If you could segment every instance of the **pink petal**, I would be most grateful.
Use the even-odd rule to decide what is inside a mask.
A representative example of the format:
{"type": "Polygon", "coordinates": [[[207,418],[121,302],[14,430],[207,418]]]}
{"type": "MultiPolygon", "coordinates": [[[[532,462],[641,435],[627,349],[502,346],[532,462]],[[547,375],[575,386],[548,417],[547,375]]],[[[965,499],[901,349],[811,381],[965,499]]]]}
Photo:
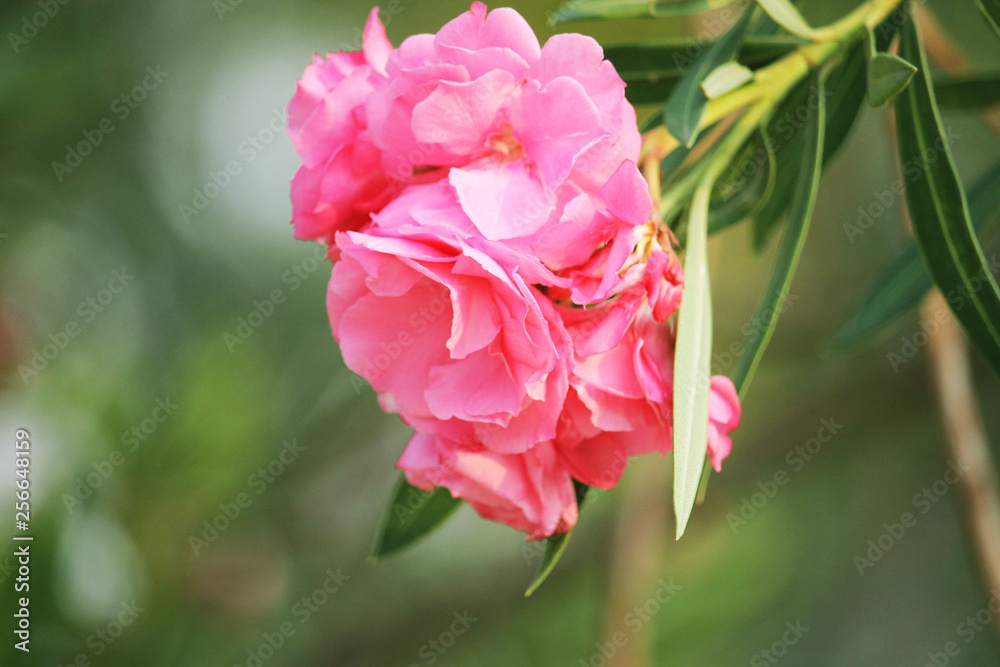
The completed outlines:
{"type": "Polygon", "coordinates": [[[526,155],[540,168],[547,187],[554,189],[559,186],[573,168],[574,159],[590,144],[606,134],[602,127],[598,111],[579,82],[567,77],[558,77],[542,88],[537,81],[528,81],[524,86],[519,107],[515,109],[512,119],[517,139],[524,148],[526,155]]]}
{"type": "Polygon", "coordinates": [[[469,11],[446,24],[436,35],[435,44],[439,52],[451,62],[465,66],[474,78],[492,69],[502,68],[507,69],[517,76],[521,76],[531,63],[535,62],[541,56],[541,50],[534,32],[524,19],[514,9],[500,8],[488,13],[485,5],[480,2],[474,2],[469,11]]]}
{"type": "Polygon", "coordinates": [[[491,169],[452,169],[449,175],[449,181],[456,193],[463,209],[478,229],[487,239],[496,240],[510,239],[533,234],[546,223],[554,206],[554,199],[528,171],[527,165],[522,160],[491,169]]]}
{"type": "Polygon", "coordinates": [[[732,447],[732,441],[728,434],[737,428],[741,420],[741,407],[735,387],[729,378],[722,376],[712,376],[711,381],[711,390],[709,408],[709,436],[708,449],[713,467],[716,471],[720,471],[722,461],[730,454],[732,447]]]}
{"type": "Polygon", "coordinates": [[[648,185],[634,162],[627,160],[622,162],[608,181],[601,189],[599,195],[608,208],[609,212],[621,220],[634,225],[645,224],[649,219],[652,212],[653,203],[648,185]]]}
{"type": "Polygon", "coordinates": [[[502,70],[494,70],[473,81],[465,83],[442,82],[430,95],[414,107],[412,122],[413,133],[417,141],[430,144],[440,144],[448,151],[457,155],[468,155],[483,151],[487,137],[495,123],[498,112],[504,106],[515,87],[513,74],[502,70]]]}
{"type": "Polygon", "coordinates": [[[392,43],[388,40],[384,26],[379,17],[379,8],[375,7],[370,11],[364,31],[363,40],[363,49],[366,60],[378,74],[386,75],[386,66],[393,50],[392,43]]]}

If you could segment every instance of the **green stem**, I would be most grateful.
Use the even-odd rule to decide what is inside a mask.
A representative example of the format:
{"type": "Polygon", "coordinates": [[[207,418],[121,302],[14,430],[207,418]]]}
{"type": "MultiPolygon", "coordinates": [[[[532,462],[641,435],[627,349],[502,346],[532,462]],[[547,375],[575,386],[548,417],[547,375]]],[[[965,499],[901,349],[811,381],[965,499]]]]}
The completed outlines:
{"type": "Polygon", "coordinates": [[[905,0],[869,0],[835,23],[815,31],[816,41],[805,45],[781,59],[757,71],[754,82],[710,101],[700,124],[700,130],[711,126],[733,113],[762,101],[769,101],[772,105],[779,101],[812,70],[824,64],[840,54],[856,40],[862,38],[868,29],[873,29],[883,22],[905,0]]]}

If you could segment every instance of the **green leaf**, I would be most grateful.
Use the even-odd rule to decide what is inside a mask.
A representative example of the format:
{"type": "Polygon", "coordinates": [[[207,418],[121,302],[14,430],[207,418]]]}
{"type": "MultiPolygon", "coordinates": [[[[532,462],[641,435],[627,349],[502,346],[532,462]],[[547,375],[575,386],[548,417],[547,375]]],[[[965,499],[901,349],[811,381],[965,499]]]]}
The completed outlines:
{"type": "Polygon", "coordinates": [[[664,107],[664,123],[671,134],[684,145],[691,147],[697,137],[699,125],[707,105],[708,99],[701,87],[702,81],[714,70],[721,65],[732,60],[739,51],[752,13],[748,10],[741,19],[721,38],[708,47],[683,76],[673,90],[664,107]]]}
{"type": "MultiPolygon", "coordinates": [[[[614,64],[616,70],[624,80],[629,81],[645,78],[663,79],[670,78],[679,79],[704,51],[716,42],[685,38],[684,39],[626,42],[603,46],[605,58],[614,64]]],[[[739,63],[755,68],[769,64],[794,51],[803,42],[796,37],[750,37],[742,45],[738,59],[739,63]]]]}
{"type": "Polygon", "coordinates": [[[733,4],[737,0],[568,0],[549,19],[550,24],[554,25],[568,22],[604,19],[633,18],[649,18],[683,16],[719,9],[733,4]]]}
{"type": "Polygon", "coordinates": [[[638,125],[640,134],[644,134],[657,128],[662,125],[662,114],[657,111],[646,116],[638,125]]]}
{"type": "Polygon", "coordinates": [[[683,535],[695,503],[707,443],[709,386],[712,340],[712,323],[710,282],[707,253],[707,223],[711,192],[710,184],[703,184],[696,189],[689,216],[684,264],[685,289],[678,316],[674,368],[673,414],[674,418],[673,447],[674,477],[673,492],[677,540],[683,535]]]}
{"type": "Polygon", "coordinates": [[[547,538],[545,551],[537,573],[532,580],[525,592],[526,597],[532,595],[548,577],[554,569],[556,564],[562,556],[566,548],[573,531],[571,528],[569,531],[547,538]]]}
{"type": "MultiPolygon", "coordinates": [[[[537,571],[525,593],[526,597],[533,594],[549,576],[562,556],[574,529],[570,530],[560,534],[554,535],[546,539],[546,545],[542,560],[537,571]]],[[[574,488],[578,507],[578,513],[582,509],[585,498],[589,490],[588,486],[573,479],[574,488]]]]}
{"type": "Polygon", "coordinates": [[[774,154],[767,148],[769,143],[762,132],[758,132],[742,149],[729,168],[715,184],[709,214],[708,233],[712,235],[754,216],[766,205],[772,195],[775,185],[776,164],[774,154]]]}
{"type": "Polygon", "coordinates": [[[920,164],[925,168],[919,179],[907,185],[906,193],[914,234],[931,276],[959,321],[963,324],[971,340],[996,373],[1000,376],[1000,290],[990,271],[970,220],[967,202],[958,177],[934,97],[926,55],[919,34],[912,20],[902,30],[900,53],[906,59],[918,64],[921,73],[896,101],[897,131],[901,164],[920,164]],[[924,162],[923,155],[937,156],[924,162]]]}
{"type": "MultiPolygon", "coordinates": [[[[916,242],[911,240],[903,249],[882,271],[867,291],[853,317],[836,335],[830,345],[836,351],[860,346],[869,342],[900,317],[916,308],[933,285],[932,281],[924,265],[916,242]]],[[[980,233],[989,229],[989,223],[1000,218],[1000,161],[978,179],[968,193],[969,209],[974,228],[980,233]]]]}
{"type": "MultiPolygon", "coordinates": [[[[764,331],[756,331],[747,336],[739,363],[733,375],[733,381],[740,398],[744,396],[763,355],[772,337],[794,276],[808,232],[815,204],[822,172],[825,128],[825,104],[821,102],[806,124],[805,132],[806,144],[801,156],[798,174],[789,208],[788,220],[780,248],[765,289],[754,315],[753,322],[766,322],[764,331]]],[[[811,82],[819,92],[819,99],[823,100],[824,82],[822,77],[814,77],[811,82]]]]}
{"type": "Polygon", "coordinates": [[[815,35],[815,30],[809,25],[795,5],[787,0],[758,0],[758,4],[774,21],[790,33],[811,41],[815,35]]]}
{"type": "Polygon", "coordinates": [[[660,169],[661,183],[667,183],[674,175],[678,169],[690,153],[691,149],[685,146],[678,146],[665,156],[661,162],[660,169]]]}
{"type": "MultiPolygon", "coordinates": [[[[626,95],[632,104],[662,103],[669,95],[685,72],[712,43],[689,39],[663,41],[623,43],[604,46],[605,58],[614,64],[617,72],[627,84],[626,95]]],[[[752,69],[767,65],[788,54],[801,44],[801,40],[784,36],[748,39],[741,50],[738,62],[752,69]]]]}
{"type": "Polygon", "coordinates": [[[936,79],[934,84],[935,94],[939,106],[953,108],[971,110],[978,110],[985,109],[1000,103],[1000,72],[991,72],[957,77],[941,77],[936,79]]]}
{"type": "Polygon", "coordinates": [[[461,505],[461,500],[453,497],[446,488],[437,487],[431,493],[410,485],[402,475],[386,514],[371,558],[373,562],[409,547],[429,534],[443,523],[461,505]]]}
{"type": "Polygon", "coordinates": [[[807,146],[807,129],[822,102],[822,96],[815,88],[812,78],[808,78],[794,88],[778,106],[767,126],[764,138],[764,145],[774,166],[772,193],[750,219],[750,229],[752,246],[755,252],[761,252],[774,232],[778,230],[785,217],[785,213],[791,203],[801,172],[803,156],[807,146]]]}
{"type": "MultiPolygon", "coordinates": [[[[815,107],[815,96],[807,79],[782,101],[769,124],[767,132],[775,143],[771,144],[777,159],[774,194],[751,221],[753,247],[759,252],[778,228],[790,203],[798,171],[799,157],[805,143],[802,118],[810,107],[815,107]]],[[[831,160],[850,135],[860,112],[865,107],[867,68],[865,55],[868,48],[864,43],[858,43],[828,75],[825,88],[826,124],[824,148],[824,165],[831,160]]],[[[898,17],[890,19],[877,29],[876,48],[885,50],[894,37],[899,24],[898,17]]]]}
{"type": "Polygon", "coordinates": [[[978,3],[980,9],[987,22],[1000,39],[1000,0],[979,0],[978,3]]]}
{"type": "MultiPolygon", "coordinates": [[[[866,92],[866,51],[869,47],[860,43],[847,53],[842,62],[828,73],[825,84],[826,129],[824,135],[824,165],[832,159],[849,136],[864,103],[866,92]]],[[[788,129],[791,123],[787,115],[787,98],[769,123],[768,134],[781,142],[775,151],[779,158],[774,189],[775,193],[753,219],[754,247],[762,248],[769,234],[776,229],[790,203],[790,197],[782,195],[794,191],[795,169],[798,159],[781,159],[781,151],[788,150],[787,146],[794,146],[787,155],[801,155],[801,148],[795,148],[796,142],[802,142],[803,131],[793,131],[789,134],[788,129]]],[[[906,10],[898,9],[876,29],[875,45],[878,50],[886,50],[906,17],[906,10]]],[[[712,468],[706,459],[698,496],[703,499],[712,468]]],[[[805,94],[807,100],[811,84],[806,80],[789,97],[805,94]]],[[[792,108],[801,107],[801,96],[798,102],[791,102],[792,108]]]]}
{"type": "Polygon", "coordinates": [[[915,66],[900,57],[886,53],[875,53],[869,61],[868,74],[868,96],[871,106],[875,108],[881,107],[892,101],[907,87],[917,71],[915,66]]]}
{"type": "Polygon", "coordinates": [[[736,62],[729,62],[721,65],[710,73],[701,84],[702,91],[709,100],[715,99],[745,85],[754,78],[754,73],[748,68],[736,62]]]}
{"type": "MultiPolygon", "coordinates": [[[[776,35],[780,33],[782,29],[780,25],[775,22],[770,16],[762,11],[755,20],[754,24],[750,28],[751,34],[765,36],[776,35]]],[[[791,0],[794,4],[798,5],[801,0],[791,0]]]]}

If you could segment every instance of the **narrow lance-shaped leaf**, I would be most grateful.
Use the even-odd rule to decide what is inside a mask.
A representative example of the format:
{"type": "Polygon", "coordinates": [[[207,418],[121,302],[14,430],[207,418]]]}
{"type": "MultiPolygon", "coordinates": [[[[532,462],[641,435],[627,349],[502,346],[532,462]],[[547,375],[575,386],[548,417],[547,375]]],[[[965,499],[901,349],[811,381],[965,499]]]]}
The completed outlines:
{"type": "Polygon", "coordinates": [[[771,236],[781,227],[800,178],[803,159],[807,146],[807,124],[814,118],[823,96],[817,91],[811,77],[798,84],[778,106],[764,131],[764,146],[774,167],[774,184],[771,196],[766,199],[750,218],[751,245],[755,252],[762,252],[771,236]]]}
{"type": "Polygon", "coordinates": [[[788,0],[758,0],[758,4],[775,22],[789,32],[805,39],[812,40],[815,35],[815,31],[804,18],[798,8],[788,0]]]}
{"type": "Polygon", "coordinates": [[[763,132],[757,132],[754,136],[743,148],[730,167],[721,175],[714,188],[710,206],[708,231],[710,235],[717,233],[748,218],[752,218],[766,205],[773,193],[776,182],[776,163],[774,154],[768,150],[768,140],[763,132]]]}
{"type": "Polygon", "coordinates": [[[920,72],[896,101],[897,131],[901,164],[919,165],[923,170],[919,178],[907,184],[906,195],[915,237],[931,275],[956,317],[965,328],[971,340],[996,373],[1000,375],[1000,289],[991,273],[971,223],[967,203],[959,180],[934,97],[926,55],[917,29],[912,20],[903,28],[900,46],[901,56],[918,65],[920,72]]]}
{"type": "MultiPolygon", "coordinates": [[[[574,529],[570,530],[550,537],[545,540],[544,552],[537,571],[526,591],[524,596],[529,596],[536,591],[551,573],[562,556],[574,529]]],[[[574,487],[579,513],[588,492],[589,487],[574,480],[574,487]]]]}
{"type": "Polygon", "coordinates": [[[1000,0],[979,0],[978,4],[983,15],[987,22],[1000,39],[1000,0]]]}
{"type": "MultiPolygon", "coordinates": [[[[750,29],[751,34],[756,35],[770,36],[779,34],[782,30],[781,26],[777,23],[766,13],[761,13],[754,22],[750,29]]],[[[789,0],[794,4],[799,4],[800,0],[789,0]]]]}
{"type": "Polygon", "coordinates": [[[666,183],[674,176],[678,169],[690,153],[691,149],[682,145],[675,148],[662,159],[660,166],[661,183],[666,183]]]}
{"type": "Polygon", "coordinates": [[[695,503],[707,442],[712,329],[711,299],[707,252],[707,222],[712,183],[704,183],[696,189],[690,210],[684,265],[685,289],[678,317],[673,383],[673,411],[674,419],[673,442],[674,479],[673,491],[677,540],[683,535],[695,503]]]}
{"type": "MultiPolygon", "coordinates": [[[[768,127],[768,134],[775,141],[778,165],[774,193],[752,220],[753,245],[756,250],[761,250],[772,233],[778,229],[788,207],[797,175],[797,160],[786,157],[800,154],[803,142],[801,117],[816,106],[808,78],[791,93],[776,111],[768,127]]],[[[828,162],[846,142],[865,102],[867,69],[865,52],[869,47],[860,41],[828,75],[825,88],[827,126],[825,131],[824,162],[828,162]]],[[[885,50],[895,36],[902,19],[901,14],[893,16],[876,29],[876,49],[885,50]]]]}
{"type": "MultiPolygon", "coordinates": [[[[693,39],[680,39],[612,44],[604,47],[605,58],[612,62],[621,77],[627,83],[626,95],[632,104],[661,103],[667,99],[681,77],[711,43],[693,39]]],[[[754,69],[770,64],[791,52],[802,43],[798,38],[782,36],[778,37],[762,37],[747,39],[739,53],[738,62],[749,68],[754,69]]]]}
{"type": "Polygon", "coordinates": [[[979,110],[991,107],[1000,103],[1000,72],[990,72],[956,77],[949,76],[936,78],[934,83],[935,95],[939,106],[965,110],[979,110]]]}
{"type": "MultiPolygon", "coordinates": [[[[933,285],[932,281],[925,267],[916,243],[912,240],[882,271],[872,283],[857,310],[847,325],[838,332],[831,344],[832,348],[836,350],[859,346],[870,341],[906,313],[914,310],[933,285]]],[[[996,231],[990,227],[989,223],[998,219],[1000,212],[1000,162],[997,163],[977,180],[968,193],[969,209],[974,228],[987,239],[996,231]]]]}
{"type": "Polygon", "coordinates": [[[673,136],[684,145],[691,146],[697,137],[699,126],[708,102],[708,98],[701,86],[703,80],[714,70],[721,65],[732,60],[740,49],[752,12],[748,11],[725,35],[710,46],[687,71],[674,88],[664,108],[664,124],[673,136]]]}
{"type": "MultiPolygon", "coordinates": [[[[785,301],[808,233],[822,171],[826,127],[825,78],[819,76],[808,79],[808,88],[817,90],[818,105],[802,130],[805,142],[795,163],[798,176],[792,188],[787,224],[779,251],[763,294],[751,321],[764,323],[764,331],[755,330],[753,336],[747,336],[742,354],[732,379],[741,400],[745,395],[749,384],[772,336],[785,301]]],[[[696,502],[703,502],[711,472],[710,461],[705,457],[696,502]]]]}
{"type": "MultiPolygon", "coordinates": [[[[806,146],[801,157],[799,176],[795,184],[788,215],[788,219],[780,248],[762,297],[754,314],[754,322],[764,323],[764,330],[747,337],[739,363],[733,375],[733,381],[739,395],[742,399],[772,337],[785,302],[805,243],[814,209],[822,171],[825,128],[825,104],[821,101],[817,110],[807,122],[806,131],[806,146]]],[[[814,77],[813,82],[820,94],[818,99],[823,100],[824,82],[822,77],[814,77]]]]}
{"type": "Polygon", "coordinates": [[[414,544],[440,526],[461,505],[461,500],[453,497],[446,488],[440,487],[428,492],[409,484],[403,475],[401,477],[383,521],[377,541],[371,557],[373,561],[396,553],[414,544]]]}
{"type": "Polygon", "coordinates": [[[554,25],[568,22],[605,19],[634,18],[646,18],[684,16],[723,8],[734,3],[737,0],[568,0],[548,20],[554,25]]]}

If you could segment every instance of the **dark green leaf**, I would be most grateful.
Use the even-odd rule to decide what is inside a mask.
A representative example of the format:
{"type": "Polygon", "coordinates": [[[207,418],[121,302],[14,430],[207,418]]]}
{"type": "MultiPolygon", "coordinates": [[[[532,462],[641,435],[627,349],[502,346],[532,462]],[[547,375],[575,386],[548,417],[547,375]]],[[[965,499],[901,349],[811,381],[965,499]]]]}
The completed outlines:
{"type": "Polygon", "coordinates": [[[711,191],[708,186],[699,186],[695,191],[688,224],[684,263],[685,289],[678,316],[674,368],[673,414],[674,418],[673,445],[674,476],[673,491],[677,538],[682,536],[695,504],[707,442],[709,385],[712,339],[712,321],[710,284],[707,253],[707,222],[711,191]]]}
{"type": "MultiPolygon", "coordinates": [[[[612,62],[621,77],[627,82],[626,95],[632,104],[660,103],[665,100],[683,75],[713,42],[688,39],[679,40],[615,44],[604,47],[605,58],[612,62]]],[[[802,41],[795,38],[783,37],[762,37],[745,41],[737,62],[753,69],[769,64],[793,51],[802,41]]]]}
{"type": "Polygon", "coordinates": [[[700,122],[709,101],[701,87],[702,82],[714,70],[721,65],[733,59],[740,50],[752,13],[748,10],[741,19],[722,38],[711,44],[682,77],[673,90],[664,107],[664,123],[671,134],[684,145],[691,146],[697,136],[700,122]]]}
{"type": "Polygon", "coordinates": [[[987,22],[997,35],[1000,38],[1000,0],[979,0],[978,4],[983,15],[987,22]]]}
{"type": "Polygon", "coordinates": [[[639,124],[639,133],[644,134],[662,125],[662,114],[658,111],[647,115],[639,124]]]}
{"type": "MultiPolygon", "coordinates": [[[[860,42],[855,48],[848,52],[840,66],[833,69],[828,77],[826,88],[827,92],[826,107],[827,126],[825,136],[824,163],[829,161],[846,141],[859,115],[865,106],[867,70],[866,51],[870,46],[860,42]]],[[[874,44],[876,51],[886,51],[898,32],[898,27],[904,21],[905,11],[898,8],[894,14],[875,30],[876,38],[874,44]]]]}
{"type": "Polygon", "coordinates": [[[922,165],[920,178],[907,184],[906,195],[915,237],[932,278],[974,344],[996,373],[1000,374],[1000,291],[991,273],[971,223],[965,196],[959,181],[934,97],[926,55],[919,34],[912,20],[902,30],[900,53],[905,59],[918,64],[920,72],[913,82],[896,100],[897,131],[901,164],[922,165]],[[934,160],[923,157],[934,154],[934,160]]]}
{"type": "Polygon", "coordinates": [[[565,3],[548,19],[552,25],[569,22],[602,19],[629,18],[646,18],[684,16],[719,9],[732,4],[737,0],[570,0],[565,3]]]}
{"type": "MultiPolygon", "coordinates": [[[[822,170],[825,127],[825,105],[821,101],[816,111],[806,123],[805,134],[806,144],[799,163],[799,170],[788,212],[788,220],[780,248],[763,295],[756,309],[753,321],[764,324],[764,330],[755,332],[747,337],[739,363],[733,375],[733,382],[741,398],[745,396],[749,384],[775,330],[780,313],[783,308],[808,232],[818,191],[822,170]]],[[[823,101],[824,81],[819,77],[814,77],[810,83],[819,92],[818,98],[823,101]]]]}
{"type": "Polygon", "coordinates": [[[916,72],[916,67],[899,57],[888,53],[875,53],[869,61],[868,74],[868,96],[871,106],[877,108],[886,105],[898,96],[909,84],[916,72]]]}
{"type": "MultiPolygon", "coordinates": [[[[904,248],[885,268],[873,282],[851,320],[835,337],[831,344],[833,349],[844,349],[859,346],[867,343],[900,317],[916,308],[933,285],[915,242],[911,240],[904,248]]],[[[973,185],[968,194],[970,214],[975,229],[981,234],[988,227],[988,223],[997,219],[1000,212],[1000,163],[997,163],[973,185]]]]}
{"type": "MultiPolygon", "coordinates": [[[[642,42],[630,42],[607,45],[603,48],[605,58],[613,63],[620,76],[627,81],[645,78],[677,79],[715,42],[693,39],[679,39],[642,42]]],[[[747,39],[742,45],[738,61],[748,67],[755,68],[769,64],[790,53],[803,43],[799,39],[789,37],[758,37],[747,39]]]]}
{"type": "Polygon", "coordinates": [[[757,253],[764,249],[770,236],[779,228],[796,189],[807,144],[807,130],[823,98],[814,87],[811,77],[799,84],[780,104],[768,123],[764,137],[764,145],[774,165],[772,193],[755,212],[750,221],[752,247],[757,253]]]}
{"type": "Polygon", "coordinates": [[[767,149],[768,141],[759,131],[743,148],[728,170],[724,172],[716,183],[710,209],[708,231],[710,236],[754,216],[765,205],[772,195],[775,182],[776,165],[773,153],[767,149]]]}
{"type": "Polygon", "coordinates": [[[667,155],[661,162],[660,169],[661,183],[666,183],[675,174],[677,170],[690,153],[691,149],[685,146],[678,146],[667,155]]]}
{"type": "MultiPolygon", "coordinates": [[[[524,596],[529,596],[536,591],[552,572],[563,554],[573,531],[572,530],[546,538],[545,551],[537,571],[526,591],[524,596]]],[[[578,512],[582,509],[585,498],[589,490],[588,486],[573,480],[574,487],[578,508],[578,512]]]]}
{"type": "Polygon", "coordinates": [[[565,550],[574,529],[570,529],[569,531],[547,538],[545,550],[543,557],[538,570],[525,592],[525,596],[529,596],[536,591],[552,572],[565,550]]]}
{"type": "Polygon", "coordinates": [[[402,475],[386,514],[371,558],[374,561],[409,547],[427,535],[443,523],[461,505],[461,500],[453,497],[447,489],[439,487],[429,492],[410,485],[402,475]]]}
{"type": "Polygon", "coordinates": [[[957,77],[943,77],[936,79],[934,84],[935,94],[939,106],[953,108],[973,110],[985,109],[1000,103],[1000,73],[993,72],[957,77]]]}
{"type": "MultiPolygon", "coordinates": [[[[801,129],[810,109],[817,105],[810,83],[806,81],[799,85],[779,106],[768,127],[768,135],[776,143],[772,144],[777,160],[774,194],[751,222],[753,248],[762,249],[773,232],[777,230],[788,207],[798,168],[798,161],[804,141],[801,129]]],[[[859,114],[865,105],[867,69],[866,58],[867,44],[859,43],[849,51],[841,63],[832,69],[826,81],[826,124],[824,150],[824,164],[833,158],[849,136],[859,114]]],[[[900,23],[899,17],[892,17],[876,30],[876,49],[885,50],[895,35],[900,23]]]]}

